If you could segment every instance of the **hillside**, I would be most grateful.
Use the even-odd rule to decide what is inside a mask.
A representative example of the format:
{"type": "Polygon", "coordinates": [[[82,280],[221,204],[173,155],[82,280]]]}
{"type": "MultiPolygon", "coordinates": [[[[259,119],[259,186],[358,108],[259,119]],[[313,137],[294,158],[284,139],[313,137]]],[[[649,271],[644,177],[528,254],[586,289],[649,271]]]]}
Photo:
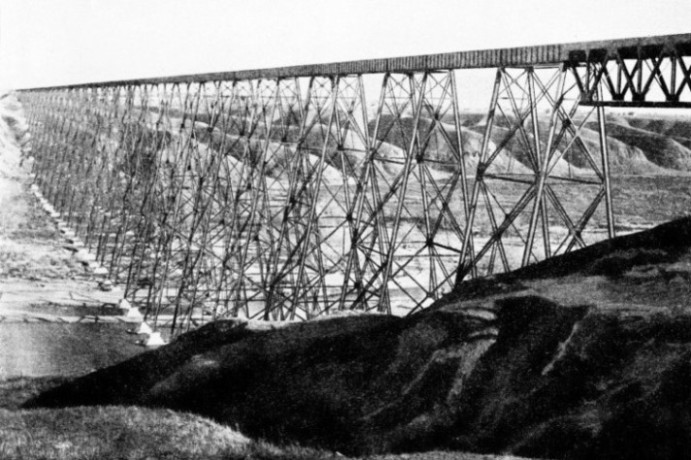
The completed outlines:
{"type": "MultiPolygon", "coordinates": [[[[664,175],[688,172],[691,159],[691,122],[663,117],[655,119],[613,115],[607,118],[608,148],[612,173],[624,175],[664,175]]],[[[457,149],[456,130],[449,118],[437,123],[435,129],[431,128],[432,120],[422,117],[420,123],[420,129],[422,133],[435,132],[428,145],[428,150],[435,161],[450,162],[452,158],[451,149],[457,149]],[[449,135],[450,143],[438,134],[442,129],[449,135]]],[[[530,167],[525,142],[517,132],[508,141],[490,168],[489,172],[524,174],[530,172],[530,167]]],[[[486,120],[483,114],[465,114],[461,124],[461,134],[466,165],[469,171],[474,171],[477,166],[486,120]]],[[[391,116],[382,116],[378,139],[402,148],[408,148],[413,121],[411,117],[404,117],[397,121],[391,116]]],[[[581,149],[570,148],[559,162],[554,165],[553,173],[561,175],[593,174],[581,149]]],[[[587,122],[580,132],[580,136],[591,153],[599,151],[599,136],[595,122],[587,122]]],[[[509,130],[508,120],[496,122],[488,151],[493,152],[505,139],[509,130]]],[[[549,129],[545,120],[540,125],[540,143],[545,146],[549,129]]],[[[566,149],[570,136],[560,143],[558,150],[566,149]]],[[[532,135],[528,135],[527,142],[533,143],[532,135]]],[[[372,134],[374,122],[370,122],[370,130],[372,134]]]]}
{"type": "MultiPolygon", "coordinates": [[[[631,116],[615,113],[607,117],[608,146],[613,174],[634,175],[662,175],[691,172],[691,121],[686,118],[667,116],[631,116]]],[[[237,158],[243,156],[246,142],[243,137],[249,134],[254,136],[265,135],[269,127],[266,120],[252,120],[245,113],[230,114],[224,121],[212,120],[208,115],[198,114],[193,125],[189,118],[186,123],[194,132],[197,139],[215,150],[223,150],[237,158]]],[[[327,162],[330,166],[351,176],[358,176],[363,158],[364,146],[351,129],[344,141],[343,150],[338,150],[334,130],[330,132],[324,124],[313,123],[305,127],[306,135],[299,147],[315,156],[320,156],[325,139],[328,139],[327,162]]],[[[454,151],[458,151],[456,127],[448,116],[436,121],[422,115],[419,127],[425,138],[424,150],[432,168],[446,171],[455,168],[454,151]]],[[[377,138],[380,142],[378,159],[382,170],[392,175],[399,172],[405,151],[409,148],[413,122],[410,116],[396,120],[394,115],[381,116],[377,138]]],[[[462,113],[461,136],[466,168],[471,172],[477,168],[486,121],[485,113],[462,113]]],[[[517,133],[509,141],[489,169],[490,173],[528,174],[531,170],[526,151],[525,141],[517,133]]],[[[300,138],[300,125],[293,114],[284,127],[278,119],[272,123],[270,137],[274,146],[269,151],[278,152],[280,145],[294,151],[300,138]]],[[[553,172],[560,175],[577,174],[591,174],[581,151],[571,148],[555,166],[553,172]]],[[[588,121],[579,132],[586,146],[594,153],[600,148],[596,121],[588,121]]],[[[489,148],[491,153],[502,143],[510,126],[510,120],[502,118],[495,121],[495,126],[489,148]]],[[[544,118],[540,123],[540,141],[544,147],[549,131],[547,122],[544,118]]],[[[182,120],[180,113],[171,111],[171,126],[179,126],[182,120]]],[[[270,160],[269,171],[283,163],[283,154],[270,160]]],[[[375,120],[371,120],[368,127],[370,135],[374,135],[375,120]]],[[[261,145],[251,147],[250,152],[261,152],[261,145]]],[[[567,141],[561,141],[558,150],[566,149],[567,141]]],[[[532,142],[532,136],[528,134],[528,142],[532,142]]],[[[175,134],[167,133],[168,139],[175,134]]]]}
{"type": "Polygon", "coordinates": [[[675,116],[661,116],[659,113],[654,116],[650,115],[646,116],[637,116],[626,119],[628,124],[633,127],[673,138],[676,141],[688,148],[691,148],[691,121],[687,117],[675,116]]]}
{"type": "Polygon", "coordinates": [[[27,408],[114,404],[133,404],[195,412],[234,426],[249,435],[304,443],[350,453],[443,449],[569,459],[610,458],[678,459],[691,445],[691,395],[687,384],[691,374],[691,314],[687,301],[691,293],[691,219],[678,220],[638,234],[622,237],[491,279],[465,282],[426,311],[404,318],[384,316],[354,316],[275,327],[235,321],[218,322],[182,336],[169,345],[83,377],[46,392],[26,404],[27,408]]]}
{"type": "MultiPolygon", "coordinates": [[[[426,146],[426,158],[436,162],[432,167],[450,170],[456,167],[455,152],[459,152],[456,127],[448,123],[438,123],[434,126],[430,119],[422,118],[419,124],[419,130],[428,135],[426,146]]],[[[381,120],[377,139],[385,143],[391,144],[405,151],[408,147],[410,142],[410,134],[413,128],[413,119],[409,117],[404,117],[396,121],[393,116],[383,116],[381,120]]],[[[477,168],[482,148],[483,135],[473,130],[461,127],[461,138],[466,170],[472,175],[477,168]]],[[[525,167],[509,153],[500,153],[488,170],[491,173],[506,173],[525,174],[530,170],[525,167]]],[[[493,152],[496,148],[495,142],[490,142],[489,149],[493,152]]],[[[370,135],[374,134],[374,122],[370,122],[370,135]]]]}
{"type": "MultiPolygon", "coordinates": [[[[662,133],[634,127],[617,123],[607,123],[607,130],[608,137],[616,139],[640,150],[650,162],[663,168],[686,172],[691,171],[691,150],[663,132],[675,129],[662,124],[648,124],[648,128],[658,128],[662,133]]],[[[594,129],[593,125],[589,123],[587,127],[594,129]]]]}

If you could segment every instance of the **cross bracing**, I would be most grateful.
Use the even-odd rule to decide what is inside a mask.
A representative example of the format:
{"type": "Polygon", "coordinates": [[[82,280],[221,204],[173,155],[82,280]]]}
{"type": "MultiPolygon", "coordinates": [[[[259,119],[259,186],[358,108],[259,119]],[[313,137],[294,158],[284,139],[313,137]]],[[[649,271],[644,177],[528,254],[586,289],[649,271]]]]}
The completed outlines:
{"type": "Polygon", "coordinates": [[[691,35],[459,53],[441,55],[90,84],[28,90],[19,93],[29,113],[37,184],[70,226],[97,255],[115,282],[126,285],[126,298],[146,308],[149,318],[178,332],[213,318],[236,316],[272,320],[305,319],[348,308],[402,314],[428,306],[463,279],[507,271],[588,245],[596,228],[611,238],[615,232],[604,115],[606,105],[687,107],[691,101],[691,35]],[[458,88],[465,67],[496,67],[487,115],[470,130],[464,124],[458,88]],[[585,134],[584,126],[595,126],[597,135],[585,134]]]}

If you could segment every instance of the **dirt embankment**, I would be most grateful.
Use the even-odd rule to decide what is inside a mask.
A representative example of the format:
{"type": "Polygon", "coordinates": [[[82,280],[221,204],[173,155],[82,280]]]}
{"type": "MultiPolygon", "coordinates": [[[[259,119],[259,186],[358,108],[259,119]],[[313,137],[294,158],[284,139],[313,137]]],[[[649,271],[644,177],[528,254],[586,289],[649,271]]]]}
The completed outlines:
{"type": "Polygon", "coordinates": [[[29,407],[118,404],[135,404],[196,412],[238,427],[248,435],[283,441],[290,440],[351,453],[452,449],[554,458],[680,458],[691,446],[691,316],[689,310],[691,267],[691,219],[682,219],[636,235],[619,238],[492,279],[466,282],[427,311],[405,318],[381,316],[355,316],[296,324],[274,329],[232,321],[216,323],[182,336],[168,346],[77,379],[27,402],[29,407]]]}
{"type": "Polygon", "coordinates": [[[73,259],[71,253],[61,246],[61,238],[54,223],[49,220],[28,191],[30,183],[29,168],[25,162],[30,155],[29,136],[22,109],[14,96],[6,94],[0,98],[0,280],[5,288],[17,279],[39,282],[47,280],[85,279],[85,271],[79,262],[73,259]]]}

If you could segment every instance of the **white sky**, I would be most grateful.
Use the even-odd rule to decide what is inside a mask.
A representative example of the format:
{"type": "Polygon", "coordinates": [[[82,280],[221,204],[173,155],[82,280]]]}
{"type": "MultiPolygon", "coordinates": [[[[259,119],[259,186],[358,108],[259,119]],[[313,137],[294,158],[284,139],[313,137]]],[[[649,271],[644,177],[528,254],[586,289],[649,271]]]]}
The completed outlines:
{"type": "Polygon", "coordinates": [[[691,32],[691,0],[455,0],[47,0],[0,0],[0,87],[15,88],[277,66],[524,45],[691,32]]]}

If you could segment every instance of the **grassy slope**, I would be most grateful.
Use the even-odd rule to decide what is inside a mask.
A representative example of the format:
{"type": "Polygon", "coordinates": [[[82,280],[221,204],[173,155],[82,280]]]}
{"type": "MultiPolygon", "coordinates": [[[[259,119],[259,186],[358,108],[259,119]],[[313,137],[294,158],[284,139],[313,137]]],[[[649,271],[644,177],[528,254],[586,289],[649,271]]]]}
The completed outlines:
{"type": "Polygon", "coordinates": [[[333,458],[334,453],[291,445],[278,447],[262,441],[250,440],[232,428],[212,422],[204,417],[162,409],[152,409],[136,407],[102,406],[59,409],[17,410],[19,406],[29,398],[69,380],[63,377],[13,378],[0,382],[0,459],[44,459],[48,458],[73,459],[141,458],[258,459],[314,459],[333,458]]]}
{"type": "MultiPolygon", "coordinates": [[[[229,427],[218,424],[199,416],[165,409],[151,409],[138,407],[100,406],[57,409],[16,410],[26,399],[67,380],[62,377],[44,378],[16,378],[0,382],[0,459],[108,459],[112,458],[201,459],[214,459],[313,460],[333,458],[346,459],[342,454],[293,445],[278,446],[259,440],[251,440],[229,427]]],[[[489,460],[493,459],[520,460],[519,457],[486,455],[449,451],[432,451],[404,455],[411,460],[489,460]]],[[[402,457],[390,454],[364,458],[375,460],[394,460],[402,457]]]]}
{"type": "Polygon", "coordinates": [[[248,439],[228,427],[223,427],[202,418],[186,414],[177,414],[170,411],[145,409],[133,407],[78,407],[64,410],[0,411],[0,439],[4,440],[0,447],[0,457],[35,458],[47,457],[78,458],[102,458],[125,457],[144,458],[148,456],[175,458],[205,458],[222,455],[230,457],[241,454],[248,439]]]}

